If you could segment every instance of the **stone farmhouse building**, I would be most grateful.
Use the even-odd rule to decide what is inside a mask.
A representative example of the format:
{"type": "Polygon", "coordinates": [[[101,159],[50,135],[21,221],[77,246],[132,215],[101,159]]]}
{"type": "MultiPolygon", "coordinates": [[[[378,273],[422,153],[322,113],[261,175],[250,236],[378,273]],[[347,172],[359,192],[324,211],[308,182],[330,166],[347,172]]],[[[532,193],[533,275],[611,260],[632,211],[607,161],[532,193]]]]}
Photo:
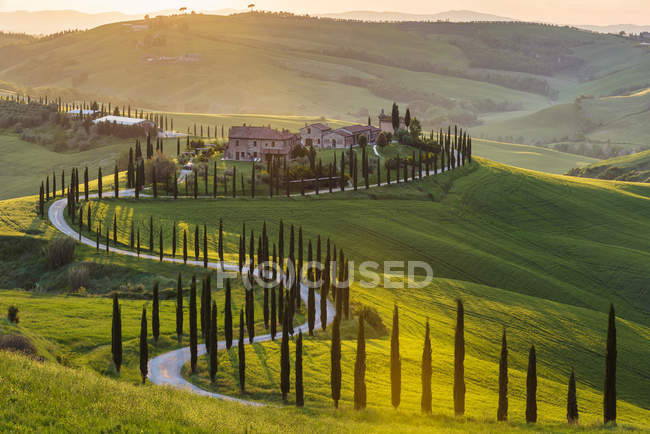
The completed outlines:
{"type": "Polygon", "coordinates": [[[300,129],[300,133],[301,145],[306,146],[323,147],[324,136],[333,130],[327,125],[322,123],[316,123],[309,125],[305,124],[305,127],[300,129]]]}
{"type": "Polygon", "coordinates": [[[365,135],[368,139],[368,143],[374,143],[381,130],[377,127],[365,125],[352,125],[333,130],[328,126],[318,122],[317,124],[307,125],[300,130],[301,142],[303,146],[307,146],[311,145],[318,148],[342,148],[357,144],[360,136],[365,135]]]}
{"type": "Polygon", "coordinates": [[[286,130],[278,130],[263,126],[257,127],[242,125],[244,126],[233,126],[228,130],[229,139],[224,158],[228,160],[241,160],[248,161],[259,160],[263,161],[272,156],[276,156],[289,158],[292,149],[300,140],[299,136],[286,130]]]}
{"type": "MultiPolygon", "coordinates": [[[[383,108],[379,116],[379,128],[384,132],[394,134],[393,126],[392,121],[392,115],[388,114],[385,114],[383,108]]],[[[403,117],[400,117],[400,128],[406,128],[405,122],[403,117]]]]}

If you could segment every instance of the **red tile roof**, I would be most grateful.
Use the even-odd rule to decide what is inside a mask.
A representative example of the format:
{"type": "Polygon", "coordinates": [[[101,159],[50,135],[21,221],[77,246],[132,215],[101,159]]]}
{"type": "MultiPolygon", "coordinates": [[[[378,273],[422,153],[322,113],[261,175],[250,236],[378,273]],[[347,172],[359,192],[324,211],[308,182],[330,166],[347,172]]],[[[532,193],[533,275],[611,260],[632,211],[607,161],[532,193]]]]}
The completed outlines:
{"type": "Polygon", "coordinates": [[[265,140],[272,140],[285,141],[294,139],[296,136],[288,131],[284,131],[273,129],[266,127],[238,126],[234,126],[229,129],[229,138],[242,139],[265,140]]]}

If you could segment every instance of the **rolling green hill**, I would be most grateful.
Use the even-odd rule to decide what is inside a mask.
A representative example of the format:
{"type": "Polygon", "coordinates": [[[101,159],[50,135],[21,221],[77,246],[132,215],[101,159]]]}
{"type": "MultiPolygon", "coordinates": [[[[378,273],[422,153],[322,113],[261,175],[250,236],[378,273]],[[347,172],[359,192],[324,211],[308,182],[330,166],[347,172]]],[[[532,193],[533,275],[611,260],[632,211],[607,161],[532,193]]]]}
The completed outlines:
{"type": "Polygon", "coordinates": [[[650,128],[646,120],[650,112],[650,92],[645,88],[627,95],[598,97],[588,96],[578,97],[574,102],[556,105],[534,113],[515,118],[497,121],[475,128],[474,133],[480,136],[540,145],[548,145],[558,150],[572,152],[602,158],[614,156],[622,152],[628,153],[650,148],[650,128]]]}
{"type": "Polygon", "coordinates": [[[610,159],[606,160],[580,168],[575,168],[566,173],[572,176],[577,176],[589,178],[597,178],[623,181],[642,182],[650,182],[650,151],[645,151],[639,153],[610,159]]]}
{"type": "MultiPolygon", "coordinates": [[[[648,245],[638,234],[648,232],[649,188],[642,185],[563,177],[522,170],[479,159],[472,166],[413,183],[365,191],[292,199],[150,200],[105,200],[93,203],[96,218],[109,225],[115,212],[119,219],[118,241],[127,242],[129,221],[146,222],[151,215],[168,230],[174,220],[181,226],[205,224],[213,235],[219,218],[223,218],[228,254],[234,254],[242,221],[257,233],[266,220],[271,239],[277,237],[277,221],[302,225],[306,240],[329,236],[353,261],[422,260],[432,265],[436,278],[423,289],[366,288],[355,282],[352,292],[352,313],[362,305],[374,309],[389,329],[394,302],[401,307],[403,402],[394,425],[419,412],[419,366],[424,319],[431,319],[434,348],[434,420],[451,418],[451,375],[453,356],[454,299],[461,297],[466,303],[468,422],[461,425],[451,422],[440,429],[474,430],[476,421],[494,420],[500,332],[505,325],[509,335],[511,379],[510,387],[511,415],[516,422],[522,419],[527,347],[534,343],[538,349],[540,428],[551,430],[565,418],[564,396],[568,369],[573,365],[577,370],[581,422],[591,429],[600,427],[603,359],[607,306],[612,300],[617,308],[619,345],[618,383],[619,423],[647,429],[650,384],[638,361],[650,358],[647,281],[648,245]]],[[[109,300],[90,297],[2,291],[1,298],[20,307],[24,331],[37,339],[56,343],[56,351],[75,351],[78,363],[109,374],[109,355],[105,343],[110,324],[109,300]],[[62,310],[82,318],[99,309],[92,326],[77,331],[71,323],[64,328],[45,327],[58,316],[48,305],[68,306],[62,310]]],[[[351,430],[355,423],[380,424],[389,412],[388,337],[380,334],[368,335],[368,384],[370,410],[361,416],[349,416],[355,333],[355,318],[343,326],[344,375],[342,420],[352,417],[351,430]]],[[[329,334],[321,333],[305,342],[305,367],[308,419],[336,417],[328,408],[329,334]]],[[[278,348],[276,343],[256,344],[247,351],[249,391],[247,398],[278,401],[278,348]]],[[[34,197],[2,201],[3,236],[49,238],[54,231],[34,215],[34,197]]],[[[165,279],[172,266],[95,253],[93,248],[80,247],[77,261],[133,268],[135,273],[153,272],[165,279]]],[[[236,394],[233,352],[221,354],[219,392],[236,394]]],[[[174,302],[163,300],[162,352],[173,339],[174,329],[170,318],[174,302]]],[[[144,301],[125,302],[125,331],[130,339],[137,330],[137,306],[144,301]]],[[[124,402],[126,393],[149,393],[149,388],[135,389],[108,381],[102,388],[116,394],[112,401],[124,402]]],[[[155,389],[151,392],[181,399],[185,394],[155,389]]],[[[150,410],[143,409],[135,423],[143,425],[150,410]]],[[[477,428],[482,431],[505,429],[489,424],[477,428]]],[[[105,283],[112,286],[119,275],[112,273],[105,283]]],[[[385,430],[411,429],[404,426],[386,425],[385,430]]],[[[49,400],[46,407],[27,410],[37,414],[48,409],[49,400]]],[[[202,375],[191,378],[192,382],[205,383],[202,375]]],[[[134,351],[129,350],[130,363],[136,364],[134,351]]],[[[112,422],[118,415],[102,412],[112,422]]],[[[51,388],[58,383],[47,383],[40,387],[51,388]]],[[[422,419],[414,417],[411,422],[419,425],[422,419]]]]}
{"type": "MultiPolygon", "coordinates": [[[[570,28],[521,23],[364,23],[273,14],[254,13],[229,16],[192,15],[107,25],[92,30],[0,48],[0,78],[30,89],[48,89],[53,94],[70,88],[87,98],[102,96],[116,103],[131,102],[137,105],[186,112],[295,114],[361,120],[396,101],[411,108],[425,124],[443,125],[449,120],[471,126],[482,113],[519,109],[534,110],[544,107],[550,97],[569,95],[579,80],[597,79],[621,67],[620,53],[628,53],[623,68],[633,68],[642,63],[644,53],[630,40],[570,28]]],[[[619,87],[640,84],[630,79],[619,87]]]]}

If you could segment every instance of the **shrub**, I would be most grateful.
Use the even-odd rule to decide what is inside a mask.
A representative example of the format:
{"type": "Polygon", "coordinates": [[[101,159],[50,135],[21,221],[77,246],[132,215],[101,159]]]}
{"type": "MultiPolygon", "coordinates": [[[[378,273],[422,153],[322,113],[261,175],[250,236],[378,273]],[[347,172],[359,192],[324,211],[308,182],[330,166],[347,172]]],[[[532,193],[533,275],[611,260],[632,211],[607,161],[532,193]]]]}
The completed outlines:
{"type": "Polygon", "coordinates": [[[19,335],[7,335],[5,336],[0,336],[0,350],[6,350],[14,352],[20,352],[26,355],[37,355],[37,351],[35,347],[30,340],[23,336],[19,335]]]}
{"type": "Polygon", "coordinates": [[[60,237],[54,239],[49,242],[47,247],[44,249],[44,253],[49,266],[53,268],[57,268],[67,264],[73,260],[76,242],[72,238],[66,237],[60,237]]]}
{"type": "Polygon", "coordinates": [[[89,276],[89,272],[88,267],[82,264],[78,266],[72,267],[68,270],[68,279],[70,286],[73,291],[78,292],[81,288],[85,288],[88,284],[89,276]]]}
{"type": "Polygon", "coordinates": [[[19,314],[19,309],[15,306],[11,305],[8,309],[8,320],[13,323],[18,324],[19,322],[19,317],[18,312],[19,314]]]}
{"type": "Polygon", "coordinates": [[[160,182],[172,176],[176,170],[176,166],[172,159],[165,154],[157,153],[153,159],[145,161],[145,176],[147,184],[153,182],[153,166],[155,166],[157,180],[160,182]]]}

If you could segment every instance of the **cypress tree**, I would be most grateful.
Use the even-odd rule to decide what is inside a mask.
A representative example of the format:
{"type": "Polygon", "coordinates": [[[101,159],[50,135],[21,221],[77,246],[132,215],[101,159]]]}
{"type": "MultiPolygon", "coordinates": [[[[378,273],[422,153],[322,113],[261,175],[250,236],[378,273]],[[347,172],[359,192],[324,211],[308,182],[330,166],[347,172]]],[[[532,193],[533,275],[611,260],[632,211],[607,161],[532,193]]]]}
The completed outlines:
{"type": "Polygon", "coordinates": [[[283,325],[284,317],[284,286],[282,280],[280,282],[277,308],[278,306],[278,323],[282,325],[283,325]]]}
{"type": "Polygon", "coordinates": [[[163,260],[164,249],[163,242],[163,231],[162,226],[159,231],[159,259],[161,263],[163,260]]]}
{"type": "Polygon", "coordinates": [[[296,402],[296,407],[304,407],[304,391],[303,380],[302,357],[302,333],[300,330],[298,337],[296,341],[295,376],[296,402]]]}
{"type": "Polygon", "coordinates": [[[218,366],[217,347],[217,309],[216,302],[213,302],[212,305],[210,320],[209,337],[209,345],[210,365],[209,363],[210,378],[212,383],[215,383],[218,366]]]}
{"type": "Polygon", "coordinates": [[[341,347],[340,324],[340,314],[334,317],[333,325],[331,347],[331,388],[332,398],[334,402],[334,407],[338,409],[338,403],[340,398],[341,386],[341,347]]]}
{"type": "Polygon", "coordinates": [[[175,258],[177,243],[176,237],[177,239],[176,230],[176,222],[173,223],[172,232],[172,258],[175,258]]]}
{"type": "Polygon", "coordinates": [[[102,187],[102,171],[100,166],[98,169],[98,177],[97,182],[98,188],[97,186],[98,192],[98,196],[100,200],[102,197],[103,188],[102,187]]]}
{"type": "Polygon", "coordinates": [[[208,242],[207,231],[207,227],[204,223],[203,250],[203,262],[204,268],[208,268],[208,242]]]}
{"type": "Polygon", "coordinates": [[[287,395],[290,389],[290,368],[288,334],[288,316],[289,302],[285,301],[286,305],[284,309],[284,314],[282,331],[281,352],[281,390],[283,402],[287,402],[287,395]]]}
{"type": "Polygon", "coordinates": [[[197,347],[198,343],[197,328],[196,283],[196,276],[193,274],[192,279],[190,295],[189,315],[190,327],[190,341],[191,363],[191,371],[193,374],[196,373],[197,361],[197,347]]]}
{"type": "Polygon", "coordinates": [[[308,315],[308,327],[309,335],[313,337],[313,333],[315,322],[315,290],[314,286],[315,282],[312,263],[312,244],[310,239],[308,246],[308,307],[307,311],[308,315]]]}
{"type": "Polygon", "coordinates": [[[187,264],[188,253],[187,238],[187,232],[188,231],[184,230],[183,237],[183,260],[184,264],[187,264]]]}
{"type": "Polygon", "coordinates": [[[123,351],[122,350],[122,337],[121,314],[117,293],[113,293],[113,298],[112,330],[112,357],[117,372],[119,373],[121,368],[123,351]]]}
{"type": "Polygon", "coordinates": [[[140,339],[140,371],[142,379],[142,384],[145,384],[148,371],[148,354],[147,331],[147,326],[146,309],[144,306],[143,308],[141,320],[140,339]]]}
{"type": "Polygon", "coordinates": [[[197,199],[198,197],[198,172],[193,175],[193,189],[194,199],[197,199]]]}
{"type": "Polygon", "coordinates": [[[117,164],[115,165],[114,178],[114,196],[115,198],[119,198],[119,172],[117,164]]]}
{"type": "Polygon", "coordinates": [[[136,248],[138,259],[140,256],[140,229],[138,226],[136,237],[136,248]]]}
{"type": "Polygon", "coordinates": [[[114,214],[113,227],[113,241],[115,246],[117,246],[117,227],[116,214],[114,214]]]}
{"type": "Polygon", "coordinates": [[[251,185],[251,198],[255,198],[255,162],[253,162],[252,164],[251,185]]]}
{"type": "Polygon", "coordinates": [[[199,245],[199,229],[198,225],[195,225],[194,238],[194,246],[195,260],[198,261],[199,259],[200,252],[199,245]]]}
{"type": "Polygon", "coordinates": [[[226,348],[229,349],[232,347],[233,335],[232,312],[231,299],[231,290],[230,281],[228,278],[226,281],[225,295],[224,318],[224,332],[226,343],[226,348]]]}
{"type": "Polygon", "coordinates": [[[616,364],[617,354],[615,312],[613,304],[610,304],[610,309],[609,313],[607,339],[606,354],[605,358],[606,362],[604,393],[604,423],[615,422],[617,414],[616,403],[616,364]]]}
{"type": "Polygon", "coordinates": [[[233,171],[232,186],[232,197],[235,198],[236,198],[236,167],[233,167],[233,171]]]}
{"type": "Polygon", "coordinates": [[[253,343],[255,335],[254,322],[254,294],[252,286],[250,289],[245,289],[246,297],[246,303],[245,307],[246,311],[246,321],[249,343],[253,343]]]}
{"type": "Polygon", "coordinates": [[[154,235],[153,218],[154,217],[150,216],[149,225],[149,249],[150,253],[153,253],[154,249],[154,235]]]}
{"type": "Polygon", "coordinates": [[[499,367],[499,393],[497,417],[497,421],[507,421],[508,415],[508,396],[507,398],[508,390],[508,354],[506,334],[505,328],[504,327],[502,338],[502,343],[499,367]]]}
{"type": "Polygon", "coordinates": [[[401,362],[399,344],[399,327],[398,308],[396,304],[394,308],[392,334],[391,337],[391,398],[393,407],[396,408],[400,405],[401,397],[401,362]]]}
{"type": "Polygon", "coordinates": [[[152,331],[154,343],[157,344],[159,336],[160,330],[159,307],[159,283],[157,280],[154,284],[153,290],[152,313],[152,331]]]}
{"type": "Polygon", "coordinates": [[[535,423],[537,420],[537,405],[536,396],[537,386],[536,363],[536,354],[534,345],[530,348],[527,373],[526,408],[526,423],[535,423]]]}
{"type": "Polygon", "coordinates": [[[429,329],[429,321],[427,318],[426,325],[421,370],[422,391],[421,402],[421,411],[426,414],[430,414],[432,410],[432,402],[431,383],[432,369],[431,365],[432,361],[432,354],[429,329]]]}
{"type": "Polygon", "coordinates": [[[182,341],[183,327],[183,297],[182,280],[182,276],[179,271],[177,281],[176,318],[176,328],[177,338],[179,345],[182,341]]]}
{"type": "Polygon", "coordinates": [[[357,349],[355,365],[354,386],[354,408],[358,410],[366,408],[366,389],[365,378],[366,364],[365,341],[365,335],[363,315],[359,314],[359,321],[357,343],[357,349]]]}
{"type": "Polygon", "coordinates": [[[219,227],[218,248],[218,253],[222,271],[224,268],[224,259],[223,238],[223,229],[222,220],[220,217],[219,222],[219,227]]]}
{"type": "Polygon", "coordinates": [[[457,320],[455,334],[455,348],[454,371],[454,404],[455,414],[458,416],[463,415],[465,410],[465,393],[464,370],[465,347],[464,340],[464,309],[462,301],[458,298],[457,303],[457,320]]]}
{"type": "Polygon", "coordinates": [[[574,369],[572,368],[569,380],[568,388],[567,401],[567,422],[570,424],[577,424],[579,417],[577,401],[576,384],[575,378],[574,369]]]}
{"type": "Polygon", "coordinates": [[[56,176],[54,172],[53,171],[52,180],[53,184],[52,188],[52,192],[53,198],[54,200],[56,197],[56,189],[57,191],[56,182],[56,176]]]}
{"type": "Polygon", "coordinates": [[[276,319],[277,321],[276,312],[276,298],[275,285],[271,289],[271,300],[270,323],[271,321],[270,328],[271,340],[275,339],[277,329],[276,328],[276,319]]]}
{"type": "Polygon", "coordinates": [[[242,392],[245,390],[245,356],[244,333],[244,314],[243,310],[240,310],[239,333],[238,346],[239,378],[240,388],[242,392]]]}
{"type": "Polygon", "coordinates": [[[173,180],[173,198],[176,199],[178,198],[178,181],[176,171],[174,171],[173,180]]]}
{"type": "Polygon", "coordinates": [[[216,198],[217,194],[217,185],[218,187],[217,181],[218,177],[217,176],[217,165],[215,160],[213,170],[213,198],[216,198]]]}
{"type": "Polygon", "coordinates": [[[39,193],[39,208],[38,206],[39,211],[39,215],[40,217],[44,217],[44,187],[42,181],[41,183],[39,193]]]}

